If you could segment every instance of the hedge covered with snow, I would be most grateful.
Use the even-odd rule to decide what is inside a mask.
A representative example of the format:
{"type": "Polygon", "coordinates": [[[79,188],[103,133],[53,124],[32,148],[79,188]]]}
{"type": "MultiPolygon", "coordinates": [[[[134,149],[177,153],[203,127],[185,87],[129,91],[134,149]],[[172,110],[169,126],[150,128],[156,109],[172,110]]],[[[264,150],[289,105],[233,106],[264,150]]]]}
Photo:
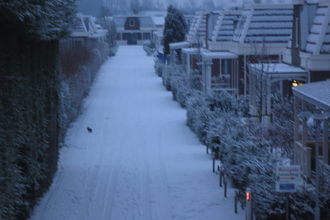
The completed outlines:
{"type": "Polygon", "coordinates": [[[60,80],[59,97],[59,117],[60,137],[60,141],[63,142],[66,131],[69,125],[80,113],[83,100],[87,95],[100,67],[108,57],[109,53],[109,47],[107,43],[103,42],[99,42],[96,40],[85,38],[84,43],[78,44],[73,42],[71,38],[60,40],[60,68],[61,72],[59,76],[60,80]],[[94,41],[96,42],[89,42],[94,41]]]}
{"type": "MultiPolygon", "coordinates": [[[[234,186],[243,192],[247,187],[251,188],[254,194],[254,201],[255,213],[258,219],[284,219],[286,195],[275,192],[275,164],[284,158],[292,158],[293,118],[293,109],[289,100],[278,99],[274,106],[274,113],[273,126],[268,132],[264,132],[259,122],[254,119],[249,118],[248,111],[248,97],[243,97],[235,98],[227,93],[223,93],[214,92],[207,95],[200,91],[199,82],[197,78],[189,78],[180,65],[163,65],[156,62],[155,68],[159,75],[163,76],[163,83],[166,88],[172,91],[174,99],[187,109],[187,124],[200,140],[204,144],[210,148],[220,148],[220,158],[227,175],[231,179],[234,186]],[[282,153],[279,157],[278,152],[282,153]]],[[[313,219],[314,213],[314,207],[315,189],[301,187],[299,192],[290,195],[290,205],[291,219],[313,219]]],[[[329,188],[322,187],[321,199],[323,216],[329,216],[330,213],[329,208],[330,197],[329,188]]],[[[324,184],[329,184],[330,173],[323,178],[324,184]]]]}
{"type": "Polygon", "coordinates": [[[69,31],[69,25],[74,15],[75,11],[75,0],[10,0],[8,1],[0,1],[0,14],[6,13],[8,15],[9,14],[7,22],[19,22],[24,28],[24,33],[33,38],[36,38],[42,40],[51,40],[58,39],[64,35],[69,31]]]}

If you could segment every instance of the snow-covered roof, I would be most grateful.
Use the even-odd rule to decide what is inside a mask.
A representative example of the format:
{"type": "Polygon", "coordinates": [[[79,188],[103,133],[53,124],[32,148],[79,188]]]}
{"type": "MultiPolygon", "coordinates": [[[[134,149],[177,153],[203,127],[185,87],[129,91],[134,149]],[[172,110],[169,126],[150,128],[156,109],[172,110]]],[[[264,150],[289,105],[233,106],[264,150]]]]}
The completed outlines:
{"type": "Polygon", "coordinates": [[[93,17],[80,14],[77,14],[75,18],[74,18],[70,28],[71,31],[70,36],[73,37],[85,37],[98,38],[106,36],[107,32],[107,30],[99,28],[95,23],[95,18],[93,17]]]}
{"type": "Polygon", "coordinates": [[[317,82],[310,83],[299,86],[293,88],[293,93],[300,98],[310,103],[318,106],[326,110],[326,111],[330,111],[330,78],[329,80],[317,82]]]}
{"type": "Polygon", "coordinates": [[[191,42],[196,42],[200,39],[197,38],[200,38],[205,39],[207,27],[206,28],[207,18],[207,14],[205,13],[201,13],[196,15],[195,15],[191,24],[189,31],[187,35],[187,40],[191,42]]]}
{"type": "Polygon", "coordinates": [[[119,27],[117,28],[122,27],[122,29],[125,25],[126,19],[126,17],[116,17],[115,16],[114,21],[116,25],[116,27],[119,27]]]}
{"type": "Polygon", "coordinates": [[[288,5],[282,4],[275,4],[271,5],[254,5],[244,10],[240,18],[235,31],[233,40],[240,43],[286,43],[290,40],[290,36],[292,31],[293,19],[293,5],[289,4],[288,5]]]}
{"type": "Polygon", "coordinates": [[[326,3],[322,3],[318,4],[318,5],[311,29],[307,41],[306,48],[306,52],[314,54],[319,54],[330,53],[330,5],[329,1],[326,3]]]}
{"type": "Polygon", "coordinates": [[[239,57],[236,54],[228,52],[215,52],[207,51],[203,51],[201,54],[204,59],[235,59],[239,57]]]}
{"type": "Polygon", "coordinates": [[[290,79],[306,79],[307,75],[307,72],[303,69],[299,67],[294,66],[282,63],[260,63],[256,64],[249,64],[249,69],[254,73],[260,73],[273,78],[290,79]]]}
{"type": "Polygon", "coordinates": [[[214,28],[214,30],[212,34],[212,40],[215,41],[231,41],[233,38],[234,32],[241,13],[241,11],[239,10],[227,10],[229,11],[222,12],[218,17],[218,19],[214,28]]]}
{"type": "Polygon", "coordinates": [[[116,25],[116,27],[120,28],[124,28],[126,21],[129,18],[138,18],[140,22],[140,27],[145,28],[151,28],[155,25],[153,20],[152,17],[148,16],[117,16],[119,17],[114,17],[114,21],[116,25]]]}
{"type": "Polygon", "coordinates": [[[152,16],[153,23],[157,26],[163,26],[165,23],[165,17],[158,16],[154,16],[153,18],[152,16]]]}
{"type": "Polygon", "coordinates": [[[87,30],[84,22],[83,21],[81,16],[76,16],[73,20],[71,27],[71,31],[74,32],[87,32],[87,30]]]}
{"type": "Polygon", "coordinates": [[[153,27],[154,25],[154,23],[152,17],[148,16],[144,17],[140,17],[139,20],[140,18],[140,26],[143,27],[153,27]]]}
{"type": "Polygon", "coordinates": [[[205,51],[209,51],[207,49],[201,48],[195,48],[197,47],[193,48],[189,47],[190,48],[183,48],[182,51],[183,53],[188,54],[196,54],[201,53],[205,51]]]}
{"type": "Polygon", "coordinates": [[[191,46],[191,44],[189,42],[185,41],[180,41],[182,42],[178,42],[170,43],[169,46],[171,50],[176,49],[186,48],[191,46]]]}

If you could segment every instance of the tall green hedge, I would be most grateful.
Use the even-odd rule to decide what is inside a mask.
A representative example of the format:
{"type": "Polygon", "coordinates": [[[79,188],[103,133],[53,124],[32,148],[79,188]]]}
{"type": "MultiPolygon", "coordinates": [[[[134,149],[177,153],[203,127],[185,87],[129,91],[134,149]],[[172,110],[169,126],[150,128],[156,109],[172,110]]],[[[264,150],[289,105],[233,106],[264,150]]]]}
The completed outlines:
{"type": "Polygon", "coordinates": [[[17,39],[2,39],[0,54],[0,219],[4,219],[8,220],[21,218],[28,214],[35,201],[48,186],[56,169],[57,157],[57,126],[56,121],[53,116],[56,115],[57,89],[58,85],[57,74],[57,42],[30,41],[26,42],[20,39],[22,43],[12,48],[12,42],[17,39]]]}

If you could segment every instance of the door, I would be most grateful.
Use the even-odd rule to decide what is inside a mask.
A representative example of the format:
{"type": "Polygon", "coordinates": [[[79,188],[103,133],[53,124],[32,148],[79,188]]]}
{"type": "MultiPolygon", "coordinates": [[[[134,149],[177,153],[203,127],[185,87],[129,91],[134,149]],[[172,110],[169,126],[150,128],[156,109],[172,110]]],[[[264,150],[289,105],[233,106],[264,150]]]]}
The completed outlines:
{"type": "Polygon", "coordinates": [[[137,35],[134,33],[129,33],[128,35],[127,44],[130,45],[137,45],[137,35]]]}

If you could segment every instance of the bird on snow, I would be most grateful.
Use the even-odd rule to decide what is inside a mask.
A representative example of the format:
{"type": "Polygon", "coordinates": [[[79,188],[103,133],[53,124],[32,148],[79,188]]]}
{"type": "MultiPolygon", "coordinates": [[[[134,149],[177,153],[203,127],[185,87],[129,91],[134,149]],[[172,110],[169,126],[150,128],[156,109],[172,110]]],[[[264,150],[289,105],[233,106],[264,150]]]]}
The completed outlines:
{"type": "Polygon", "coordinates": [[[93,132],[92,128],[88,127],[87,126],[87,131],[91,133],[93,132]]]}

